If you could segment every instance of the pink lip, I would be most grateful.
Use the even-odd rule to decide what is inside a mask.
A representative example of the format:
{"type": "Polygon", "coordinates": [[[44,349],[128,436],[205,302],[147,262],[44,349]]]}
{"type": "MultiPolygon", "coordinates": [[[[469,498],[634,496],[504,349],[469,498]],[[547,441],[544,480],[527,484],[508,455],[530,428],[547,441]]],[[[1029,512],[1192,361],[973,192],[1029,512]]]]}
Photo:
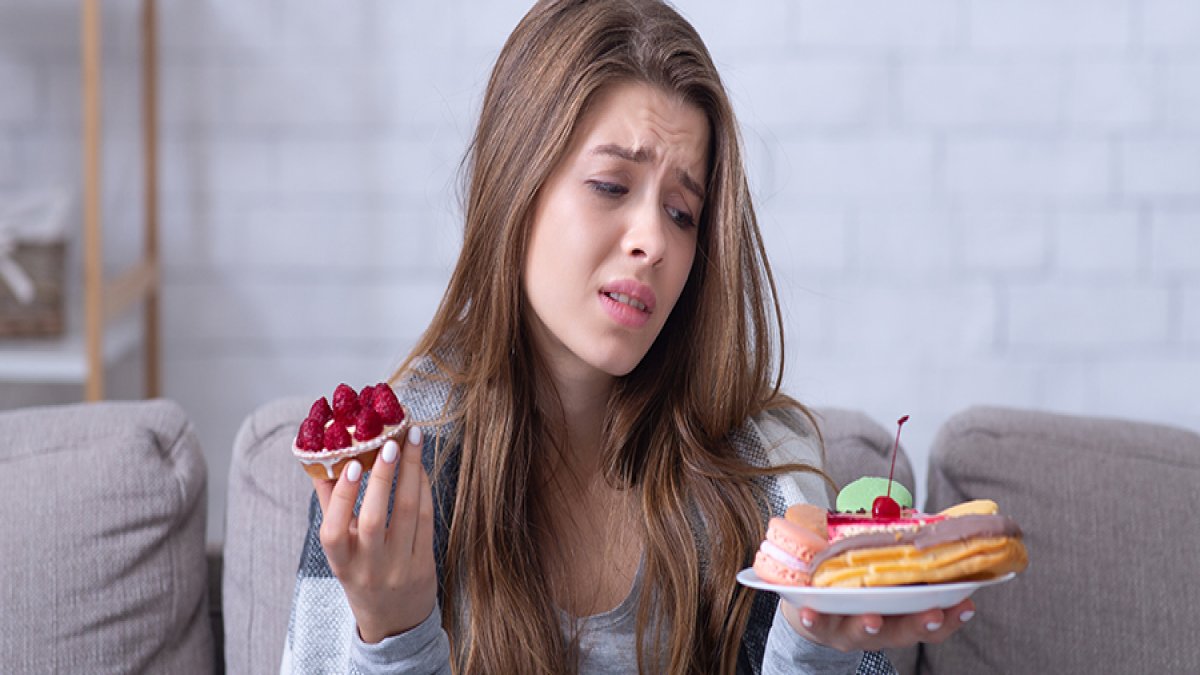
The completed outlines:
{"type": "Polygon", "coordinates": [[[599,300],[606,311],[617,323],[632,328],[638,328],[646,324],[654,310],[656,303],[655,294],[650,287],[630,279],[623,279],[603,285],[598,294],[599,300]],[[640,302],[646,307],[645,311],[637,309],[632,306],[615,300],[609,297],[608,293],[617,293],[625,295],[640,302]]]}

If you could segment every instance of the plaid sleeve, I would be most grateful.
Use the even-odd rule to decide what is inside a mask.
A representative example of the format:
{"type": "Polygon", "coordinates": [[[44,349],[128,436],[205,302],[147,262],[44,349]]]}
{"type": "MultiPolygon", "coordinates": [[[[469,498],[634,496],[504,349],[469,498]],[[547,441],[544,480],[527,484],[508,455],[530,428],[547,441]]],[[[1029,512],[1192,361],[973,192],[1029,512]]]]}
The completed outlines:
{"type": "Polygon", "coordinates": [[[295,586],[281,673],[343,673],[347,671],[350,650],[356,629],[355,622],[342,587],[331,571],[319,538],[322,514],[315,492],[310,502],[308,527],[295,586]]]}

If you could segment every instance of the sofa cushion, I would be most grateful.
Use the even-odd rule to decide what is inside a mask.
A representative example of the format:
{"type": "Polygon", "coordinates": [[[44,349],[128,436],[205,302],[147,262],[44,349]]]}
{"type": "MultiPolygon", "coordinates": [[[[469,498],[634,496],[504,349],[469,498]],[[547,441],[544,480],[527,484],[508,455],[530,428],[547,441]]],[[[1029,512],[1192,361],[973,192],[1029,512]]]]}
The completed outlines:
{"type": "Polygon", "coordinates": [[[296,398],[279,400],[260,407],[245,420],[235,440],[228,484],[227,511],[222,588],[226,669],[232,675],[278,672],[287,630],[291,601],[307,525],[313,484],[289,451],[298,426],[307,414],[310,402],[296,398]]]}
{"type": "Polygon", "coordinates": [[[1196,584],[1200,546],[1195,497],[1200,479],[1200,434],[1151,424],[996,408],[974,408],[950,418],[939,433],[931,452],[927,510],[936,510],[970,498],[991,498],[1022,525],[1030,560],[1029,568],[1012,582],[977,592],[978,615],[955,636],[940,646],[923,646],[923,673],[991,673],[1200,672],[1200,643],[1192,638],[1200,633],[1200,585],[1196,584]]]}
{"type": "Polygon", "coordinates": [[[213,646],[206,601],[205,520],[205,463],[192,427],[179,405],[162,401],[86,404],[17,410],[0,414],[0,493],[8,506],[0,523],[0,653],[4,672],[90,673],[171,672],[203,673],[212,672],[213,646]]]}

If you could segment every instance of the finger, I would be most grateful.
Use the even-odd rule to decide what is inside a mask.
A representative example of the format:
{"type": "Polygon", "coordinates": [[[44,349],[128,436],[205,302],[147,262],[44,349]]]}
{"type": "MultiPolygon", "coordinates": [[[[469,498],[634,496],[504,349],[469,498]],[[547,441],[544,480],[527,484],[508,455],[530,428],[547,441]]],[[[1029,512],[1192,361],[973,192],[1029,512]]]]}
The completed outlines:
{"type": "Polygon", "coordinates": [[[859,648],[867,636],[863,635],[863,630],[857,621],[857,617],[822,613],[806,607],[800,610],[799,617],[802,624],[811,640],[843,651],[859,648]]]}
{"type": "Polygon", "coordinates": [[[395,550],[405,555],[411,555],[414,548],[414,540],[420,508],[421,490],[421,477],[424,471],[421,461],[421,429],[414,425],[409,430],[398,470],[399,474],[396,491],[389,538],[395,550]]]}
{"type": "Polygon", "coordinates": [[[935,609],[921,613],[921,625],[927,633],[934,633],[941,629],[945,623],[945,613],[940,609],[935,609]]]}
{"type": "Polygon", "coordinates": [[[972,601],[967,600],[951,608],[947,608],[944,612],[944,621],[940,628],[930,633],[924,641],[936,644],[941,643],[959,629],[974,616],[974,605],[972,601]]]}
{"type": "Polygon", "coordinates": [[[858,621],[860,625],[861,630],[867,634],[873,636],[879,635],[884,624],[883,617],[879,614],[865,614],[858,617],[858,621]]]}
{"type": "Polygon", "coordinates": [[[324,479],[319,479],[313,478],[312,481],[315,493],[317,494],[318,499],[323,515],[327,510],[331,494],[335,485],[335,481],[324,479]]]}
{"type": "Polygon", "coordinates": [[[804,628],[811,631],[815,629],[818,622],[821,622],[822,615],[811,608],[805,607],[800,609],[799,615],[801,623],[804,628]]]}
{"type": "Polygon", "coordinates": [[[328,505],[324,512],[320,535],[322,544],[331,563],[345,559],[352,545],[351,530],[353,511],[359,488],[359,482],[362,472],[362,464],[353,459],[344,469],[330,495],[328,505]]]}
{"type": "Polygon", "coordinates": [[[386,537],[388,510],[388,504],[391,494],[399,452],[399,445],[393,440],[388,440],[381,449],[367,481],[367,485],[358,516],[358,528],[361,542],[368,551],[382,545],[386,537]]]}
{"type": "Polygon", "coordinates": [[[960,625],[969,622],[975,614],[976,608],[974,601],[968,598],[953,608],[946,610],[947,614],[957,618],[960,625]]]}

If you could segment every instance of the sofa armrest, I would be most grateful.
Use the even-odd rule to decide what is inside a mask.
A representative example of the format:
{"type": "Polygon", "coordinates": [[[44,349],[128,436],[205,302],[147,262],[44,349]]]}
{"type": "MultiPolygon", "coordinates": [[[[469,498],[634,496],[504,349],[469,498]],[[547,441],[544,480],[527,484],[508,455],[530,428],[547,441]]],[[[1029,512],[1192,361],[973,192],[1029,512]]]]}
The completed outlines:
{"type": "Polygon", "coordinates": [[[232,675],[278,672],[287,631],[290,609],[303,542],[306,534],[312,483],[290,451],[296,430],[308,412],[309,402],[292,398],[269,403],[256,410],[244,421],[235,440],[228,484],[226,535],[221,573],[222,615],[226,668],[232,675]]]}
{"type": "Polygon", "coordinates": [[[206,467],[192,424],[182,409],[170,400],[81,404],[17,410],[0,414],[0,493],[9,504],[20,505],[20,513],[0,518],[0,573],[5,581],[0,596],[0,658],[5,672],[102,672],[211,673],[213,648],[208,617],[204,555],[206,467]]]}
{"type": "Polygon", "coordinates": [[[1200,552],[1194,497],[1200,478],[1200,435],[1183,429],[1129,421],[980,406],[951,417],[939,432],[930,454],[928,511],[970,499],[991,498],[1022,527],[1030,561],[1028,569],[1011,582],[976,592],[978,615],[948,642],[922,646],[922,672],[1074,673],[1093,672],[1200,672],[1200,615],[1192,610],[1200,603],[1200,588],[1194,581],[1200,552]]]}

